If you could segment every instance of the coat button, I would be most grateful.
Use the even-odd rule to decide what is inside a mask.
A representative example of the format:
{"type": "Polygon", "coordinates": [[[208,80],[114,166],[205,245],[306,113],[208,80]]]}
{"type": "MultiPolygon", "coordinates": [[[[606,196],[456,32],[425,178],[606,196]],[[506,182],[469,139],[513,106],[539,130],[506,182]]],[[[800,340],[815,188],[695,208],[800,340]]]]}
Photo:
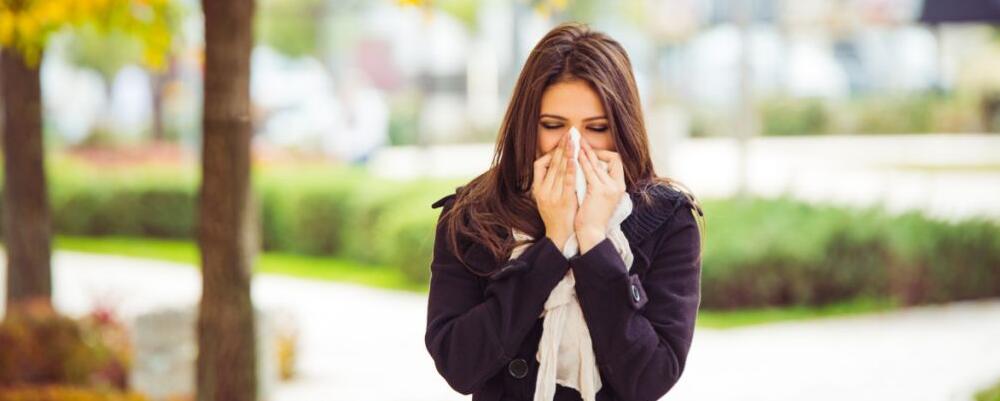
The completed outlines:
{"type": "Polygon", "coordinates": [[[641,295],[638,286],[632,283],[631,288],[632,296],[635,302],[639,302],[641,298],[641,295]]]}
{"type": "Polygon", "coordinates": [[[528,371],[528,366],[526,361],[522,358],[518,358],[511,361],[508,365],[508,370],[511,376],[519,379],[523,378],[527,375],[528,371]]]}

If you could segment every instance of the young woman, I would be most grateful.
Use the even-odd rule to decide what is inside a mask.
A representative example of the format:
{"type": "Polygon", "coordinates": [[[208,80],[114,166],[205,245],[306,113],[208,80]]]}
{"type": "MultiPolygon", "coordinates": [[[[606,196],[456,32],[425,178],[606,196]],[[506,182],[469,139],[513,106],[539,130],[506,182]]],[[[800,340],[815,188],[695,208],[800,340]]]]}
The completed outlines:
{"type": "Polygon", "coordinates": [[[694,197],[670,180],[655,175],[631,64],[621,44],[580,24],[564,24],[550,31],[531,52],[517,82],[501,128],[491,169],[433,204],[443,208],[438,221],[432,263],[425,343],[438,371],[455,391],[473,395],[473,401],[540,400],[547,394],[555,400],[657,400],[680,379],[692,339],[700,297],[702,212],[694,197]],[[575,297],[586,323],[578,332],[560,334],[585,339],[587,358],[560,352],[559,377],[554,394],[537,389],[545,307],[551,294],[568,277],[574,278],[575,297]],[[619,227],[629,245],[620,250],[609,236],[609,223],[624,195],[635,205],[619,227]],[[578,204],[569,132],[572,126],[580,132],[579,166],[584,170],[587,186],[582,203],[578,204]],[[576,374],[589,371],[599,375],[597,394],[582,391],[583,373],[565,380],[565,368],[576,374]],[[573,237],[579,252],[567,259],[563,251],[573,237]],[[517,243],[512,233],[516,229],[537,240],[517,243]],[[524,251],[511,258],[515,246],[524,251]]]}

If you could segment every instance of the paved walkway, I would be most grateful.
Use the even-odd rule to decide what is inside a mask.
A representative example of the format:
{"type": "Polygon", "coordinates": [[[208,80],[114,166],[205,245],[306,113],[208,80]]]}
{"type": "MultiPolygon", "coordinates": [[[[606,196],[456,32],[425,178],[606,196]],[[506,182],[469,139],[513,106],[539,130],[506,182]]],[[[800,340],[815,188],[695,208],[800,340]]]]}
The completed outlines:
{"type": "MultiPolygon", "coordinates": [[[[767,325],[729,330],[698,329],[682,381],[663,399],[676,400],[897,400],[916,401],[969,400],[972,392],[1000,378],[1000,300],[954,304],[855,317],[767,325]]],[[[277,386],[275,400],[461,400],[469,398],[453,392],[437,374],[423,344],[426,296],[331,283],[262,275],[255,278],[253,299],[262,308],[285,308],[297,316],[301,330],[299,379],[277,386]]],[[[196,304],[200,288],[197,270],[165,262],[58,251],[54,257],[55,299],[57,307],[68,313],[84,313],[96,302],[114,302],[126,317],[160,306],[196,304]]]]}

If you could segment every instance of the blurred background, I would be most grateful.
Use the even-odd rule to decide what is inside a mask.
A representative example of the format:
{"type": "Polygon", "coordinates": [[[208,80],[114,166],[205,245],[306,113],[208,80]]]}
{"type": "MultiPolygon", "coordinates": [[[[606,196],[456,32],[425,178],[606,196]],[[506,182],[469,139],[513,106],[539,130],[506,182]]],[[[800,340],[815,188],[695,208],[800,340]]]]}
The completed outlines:
{"type": "MultiPolygon", "coordinates": [[[[702,310],[684,376],[664,399],[1000,400],[1000,24],[1000,2],[987,0],[256,0],[253,18],[243,25],[254,35],[248,59],[252,223],[243,228],[251,245],[257,393],[261,400],[464,400],[438,375],[423,343],[429,265],[438,210],[429,205],[488,168],[497,132],[520,68],[534,44],[559,22],[582,21],[623,43],[637,78],[657,173],[679,180],[701,198],[707,222],[703,255],[702,310]]],[[[37,75],[43,176],[5,162],[4,204],[36,205],[4,214],[4,244],[11,247],[13,230],[52,239],[32,260],[5,257],[0,303],[8,308],[0,330],[0,400],[184,400],[196,398],[197,317],[202,285],[197,237],[206,64],[206,16],[195,0],[0,0],[0,47],[3,60],[4,158],[32,152],[21,105],[32,104],[30,76],[37,75]],[[14,303],[33,292],[42,299],[12,313],[14,303]],[[12,182],[34,190],[35,197],[10,194],[12,182]],[[29,282],[33,274],[52,281],[39,287],[29,282]]]]}

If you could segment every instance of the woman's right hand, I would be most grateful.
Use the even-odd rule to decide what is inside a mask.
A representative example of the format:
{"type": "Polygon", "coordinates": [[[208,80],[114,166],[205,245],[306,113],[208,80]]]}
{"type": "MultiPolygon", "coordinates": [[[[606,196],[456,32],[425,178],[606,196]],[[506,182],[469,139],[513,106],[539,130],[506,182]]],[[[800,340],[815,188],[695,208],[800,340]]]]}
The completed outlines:
{"type": "Polygon", "coordinates": [[[534,174],[532,188],[532,195],[545,226],[547,236],[561,251],[567,241],[574,233],[574,220],[578,205],[576,194],[574,189],[575,173],[570,147],[569,132],[563,135],[558,145],[553,150],[534,161],[534,174]]]}

